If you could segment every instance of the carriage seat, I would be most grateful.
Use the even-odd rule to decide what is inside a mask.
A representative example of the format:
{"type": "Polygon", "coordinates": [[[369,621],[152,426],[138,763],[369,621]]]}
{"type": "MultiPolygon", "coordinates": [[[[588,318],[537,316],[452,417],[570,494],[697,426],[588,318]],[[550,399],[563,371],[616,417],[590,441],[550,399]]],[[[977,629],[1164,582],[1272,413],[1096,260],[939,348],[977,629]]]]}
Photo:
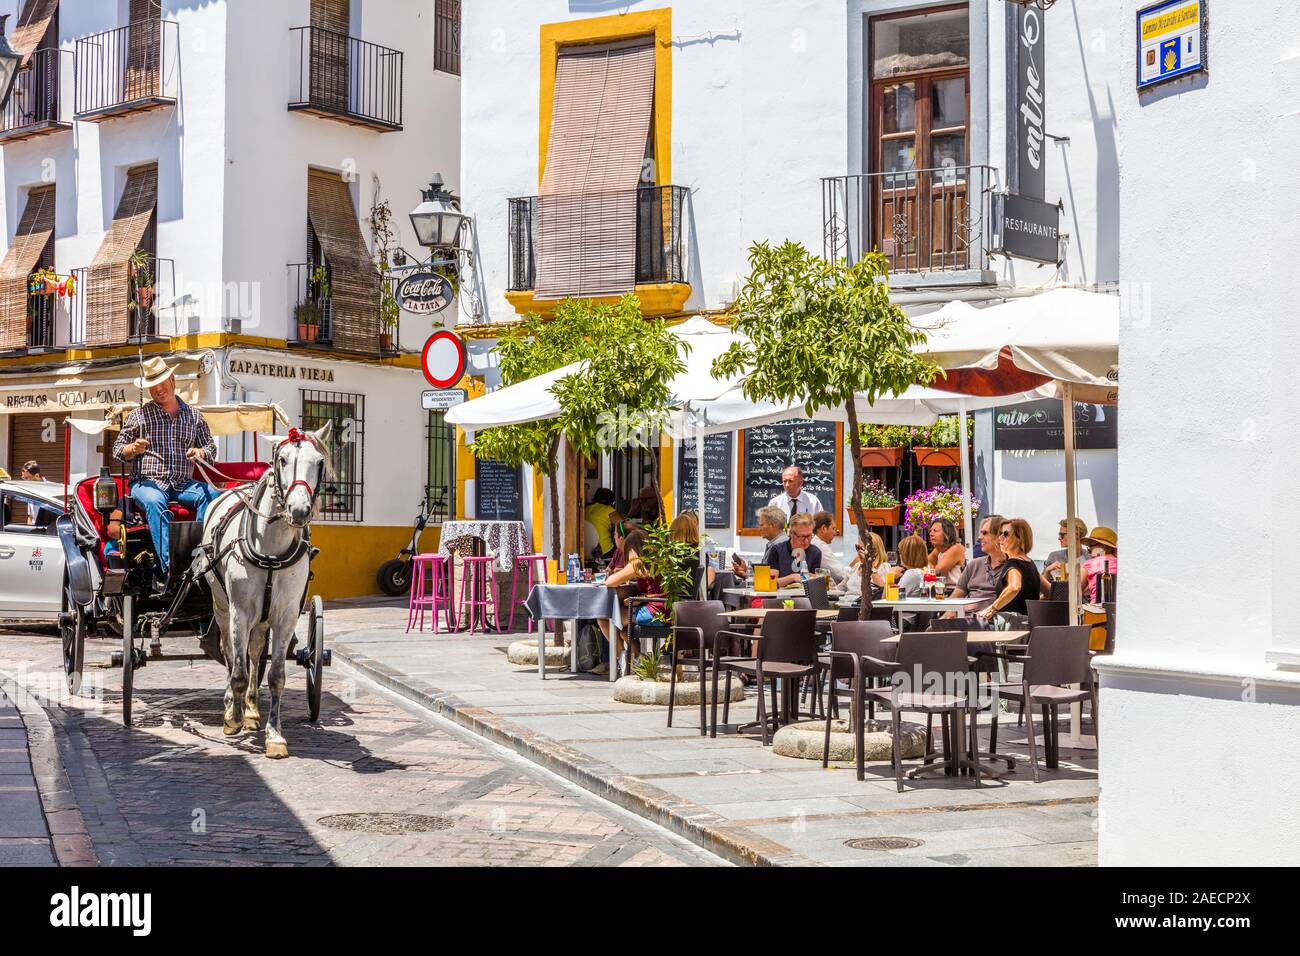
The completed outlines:
{"type": "MultiPolygon", "coordinates": [[[[219,462],[215,467],[230,480],[218,483],[217,487],[225,490],[246,482],[259,480],[269,466],[263,462],[219,462]]],[[[101,549],[105,523],[102,514],[94,509],[93,487],[99,476],[90,476],[79,482],[76,488],[76,497],[101,539],[101,549]]],[[[196,516],[193,510],[178,503],[170,503],[169,508],[174,521],[194,521],[196,516]]],[[[113,476],[120,498],[129,486],[121,476],[113,476]]],[[[197,480],[204,480],[204,476],[195,468],[193,475],[197,480]]],[[[131,522],[132,516],[128,515],[128,527],[135,527],[131,522]]]]}

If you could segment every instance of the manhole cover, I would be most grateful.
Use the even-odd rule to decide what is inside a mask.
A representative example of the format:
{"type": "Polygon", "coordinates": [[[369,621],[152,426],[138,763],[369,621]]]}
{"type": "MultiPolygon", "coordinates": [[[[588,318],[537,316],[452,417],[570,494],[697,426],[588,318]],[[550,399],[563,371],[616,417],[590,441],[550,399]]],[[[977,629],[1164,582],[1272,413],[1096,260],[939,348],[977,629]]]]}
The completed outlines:
{"type": "Polygon", "coordinates": [[[923,845],[923,841],[912,838],[888,836],[884,837],[858,838],[845,841],[845,846],[855,849],[883,851],[915,848],[923,845]]]}
{"type": "Polygon", "coordinates": [[[454,821],[444,817],[427,815],[396,813],[341,813],[319,818],[317,822],[325,826],[337,829],[392,834],[446,830],[453,827],[454,821]]]}

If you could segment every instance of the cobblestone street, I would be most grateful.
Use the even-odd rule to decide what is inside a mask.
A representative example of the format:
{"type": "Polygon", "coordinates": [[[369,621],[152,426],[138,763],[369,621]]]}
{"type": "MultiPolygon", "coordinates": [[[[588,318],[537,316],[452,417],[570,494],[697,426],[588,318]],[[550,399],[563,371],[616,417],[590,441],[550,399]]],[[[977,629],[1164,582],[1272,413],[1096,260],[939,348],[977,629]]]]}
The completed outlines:
{"type": "MultiPolygon", "coordinates": [[[[91,667],[107,658],[116,642],[92,638],[87,644],[86,697],[44,702],[95,859],[102,865],[530,865],[567,866],[718,865],[718,858],[434,717],[417,714],[338,663],[327,672],[320,724],[308,724],[302,671],[290,665],[284,699],[284,728],[292,756],[275,762],[262,756],[262,733],[225,738],[220,727],[225,668],[211,662],[150,664],[135,674],[135,727],[124,728],[120,719],[120,670],[91,667]]],[[[62,680],[57,635],[0,631],[0,673],[36,694],[57,693],[62,680]]],[[[186,642],[168,642],[168,653],[180,651],[186,642]]]]}

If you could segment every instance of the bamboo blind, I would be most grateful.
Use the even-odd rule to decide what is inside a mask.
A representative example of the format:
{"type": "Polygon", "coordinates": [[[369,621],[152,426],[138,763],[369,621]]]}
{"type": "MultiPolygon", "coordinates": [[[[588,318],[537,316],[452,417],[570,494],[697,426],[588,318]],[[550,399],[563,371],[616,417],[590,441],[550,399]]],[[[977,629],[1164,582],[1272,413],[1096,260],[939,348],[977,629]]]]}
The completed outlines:
{"type": "Polygon", "coordinates": [[[343,111],[347,110],[349,103],[349,55],[347,37],[350,25],[349,0],[311,0],[310,74],[311,103],[343,111]]]}
{"type": "Polygon", "coordinates": [[[129,170],[123,193],[112,222],[87,272],[85,340],[87,344],[106,344],[126,341],[129,336],[129,298],[128,261],[140,244],[153,217],[157,199],[157,165],[150,164],[129,170]]]}
{"type": "Polygon", "coordinates": [[[40,45],[57,10],[59,0],[28,0],[24,7],[10,39],[12,48],[22,56],[21,67],[26,67],[29,63],[31,55],[40,45]]]}
{"type": "Polygon", "coordinates": [[[379,348],[379,326],[380,280],[360,228],[348,185],[336,174],[315,170],[308,170],[308,216],[329,266],[332,344],[347,351],[374,352],[379,348]]]}
{"type": "Polygon", "coordinates": [[[632,291],[635,285],[637,192],[645,160],[654,98],[655,52],[653,42],[563,49],[558,58],[552,125],[537,211],[537,297],[541,299],[619,294],[632,291]]]}
{"type": "Polygon", "coordinates": [[[0,350],[25,348],[27,344],[27,304],[29,277],[50,240],[55,226],[55,185],[30,189],[14,240],[0,265],[0,350]]]}
{"type": "Polygon", "coordinates": [[[161,7],[158,0],[131,0],[129,12],[128,42],[125,85],[123,101],[161,96],[161,7]]]}

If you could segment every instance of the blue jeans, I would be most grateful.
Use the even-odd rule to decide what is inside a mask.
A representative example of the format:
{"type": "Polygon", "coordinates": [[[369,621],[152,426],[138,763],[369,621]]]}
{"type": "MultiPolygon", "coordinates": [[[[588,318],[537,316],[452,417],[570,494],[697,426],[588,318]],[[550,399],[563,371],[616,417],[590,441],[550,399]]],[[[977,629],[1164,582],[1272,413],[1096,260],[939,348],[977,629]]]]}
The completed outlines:
{"type": "Polygon", "coordinates": [[[168,508],[169,502],[177,502],[194,510],[198,521],[202,520],[209,504],[221,494],[218,490],[204,482],[192,479],[184,485],[177,488],[164,489],[155,482],[147,479],[132,483],[131,496],[137,507],[143,511],[156,548],[160,570],[165,574],[169,561],[169,531],[172,515],[168,508]]]}

